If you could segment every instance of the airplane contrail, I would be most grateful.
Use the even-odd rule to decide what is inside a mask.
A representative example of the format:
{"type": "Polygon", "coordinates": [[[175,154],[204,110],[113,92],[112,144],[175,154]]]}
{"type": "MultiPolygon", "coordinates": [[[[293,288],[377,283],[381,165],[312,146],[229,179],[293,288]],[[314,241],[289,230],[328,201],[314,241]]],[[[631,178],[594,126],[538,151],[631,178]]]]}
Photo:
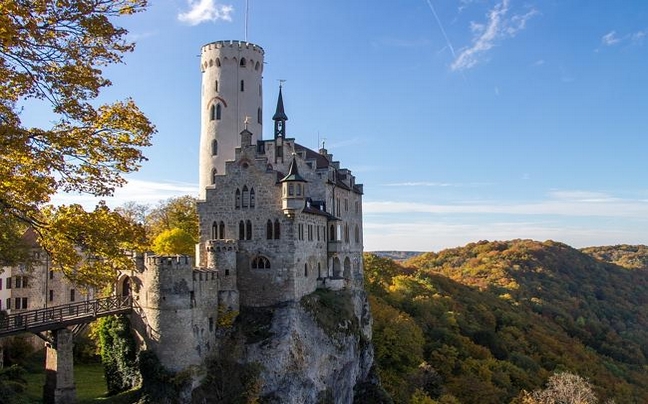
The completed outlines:
{"type": "Polygon", "coordinates": [[[431,1],[432,0],[426,0],[427,3],[432,12],[441,31],[452,54],[453,58],[457,59],[456,58],[456,55],[452,44],[447,35],[442,23],[441,22],[431,1]]]}

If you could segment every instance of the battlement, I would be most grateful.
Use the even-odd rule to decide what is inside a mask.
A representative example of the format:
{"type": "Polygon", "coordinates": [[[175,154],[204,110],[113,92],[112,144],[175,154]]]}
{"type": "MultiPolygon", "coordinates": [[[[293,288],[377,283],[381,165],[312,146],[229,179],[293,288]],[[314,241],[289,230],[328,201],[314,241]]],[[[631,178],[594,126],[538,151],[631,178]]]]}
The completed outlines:
{"type": "Polygon", "coordinates": [[[161,268],[171,268],[186,267],[193,268],[194,265],[193,258],[184,255],[166,256],[149,255],[147,254],[144,258],[147,266],[153,266],[161,268]]]}
{"type": "Polygon", "coordinates": [[[227,239],[211,239],[213,240],[208,240],[207,247],[209,251],[214,251],[218,252],[231,251],[238,252],[238,244],[237,240],[227,239]]]}
{"type": "Polygon", "coordinates": [[[250,49],[261,54],[265,54],[263,48],[258,45],[249,42],[237,40],[221,40],[213,42],[207,44],[202,47],[203,52],[214,49],[219,49],[227,47],[232,48],[236,47],[240,50],[245,49],[250,49]]]}

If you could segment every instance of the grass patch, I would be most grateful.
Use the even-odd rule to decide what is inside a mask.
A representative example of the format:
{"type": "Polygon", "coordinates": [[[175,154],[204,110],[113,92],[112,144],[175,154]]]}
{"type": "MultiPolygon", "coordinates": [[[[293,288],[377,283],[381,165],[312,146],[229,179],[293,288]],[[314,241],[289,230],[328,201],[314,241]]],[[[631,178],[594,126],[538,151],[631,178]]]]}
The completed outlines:
{"type": "Polygon", "coordinates": [[[326,289],[319,289],[309,295],[305,296],[301,299],[301,304],[315,319],[318,324],[327,334],[331,336],[341,332],[350,335],[358,332],[359,328],[358,320],[355,315],[351,293],[346,290],[334,291],[326,289]]]}
{"type": "MultiPolygon", "coordinates": [[[[131,404],[138,401],[140,394],[139,390],[132,390],[110,397],[106,397],[107,390],[102,363],[85,363],[81,364],[77,363],[74,367],[74,374],[77,391],[77,404],[84,404],[96,403],[107,404],[131,404]]],[[[25,377],[27,384],[23,397],[26,404],[33,404],[42,403],[43,392],[43,388],[45,381],[44,360],[44,349],[29,357],[25,365],[26,370],[25,377]]]]}

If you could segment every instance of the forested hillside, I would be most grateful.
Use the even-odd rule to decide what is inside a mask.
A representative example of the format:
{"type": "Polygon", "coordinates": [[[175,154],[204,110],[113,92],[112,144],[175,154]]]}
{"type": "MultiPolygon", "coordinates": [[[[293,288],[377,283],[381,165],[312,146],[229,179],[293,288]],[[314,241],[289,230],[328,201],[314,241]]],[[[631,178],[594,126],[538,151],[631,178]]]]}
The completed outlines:
{"type": "Polygon", "coordinates": [[[522,393],[541,389],[552,374],[565,371],[580,375],[590,381],[600,402],[633,403],[648,403],[648,300],[648,247],[626,246],[591,248],[580,251],[561,243],[515,240],[506,242],[481,242],[436,253],[426,253],[401,263],[370,254],[366,255],[365,271],[374,317],[374,342],[382,383],[398,403],[414,402],[473,403],[522,403],[522,393]]]}

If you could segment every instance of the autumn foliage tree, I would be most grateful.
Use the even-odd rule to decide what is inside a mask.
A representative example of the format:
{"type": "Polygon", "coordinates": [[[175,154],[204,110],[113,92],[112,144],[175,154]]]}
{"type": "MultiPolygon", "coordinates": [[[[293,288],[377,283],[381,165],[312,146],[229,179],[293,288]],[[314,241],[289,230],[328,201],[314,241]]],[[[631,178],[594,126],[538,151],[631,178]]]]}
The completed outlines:
{"type": "Polygon", "coordinates": [[[100,105],[96,101],[101,89],[112,84],[102,73],[101,67],[121,62],[124,54],[133,50],[135,45],[126,41],[127,31],[112,24],[118,17],[141,12],[147,5],[147,0],[88,0],[66,1],[40,0],[8,0],[0,2],[0,151],[0,252],[3,265],[13,264],[25,258],[19,254],[8,255],[8,245],[28,226],[37,231],[39,243],[48,251],[55,265],[73,278],[89,285],[103,284],[116,269],[124,269],[133,264],[123,258],[122,250],[137,247],[143,240],[143,229],[131,221],[111,211],[103,203],[89,213],[77,205],[56,207],[48,205],[56,192],[74,192],[106,197],[125,182],[123,175],[137,170],[144,159],[141,148],[149,146],[154,127],[131,99],[100,105]],[[44,127],[30,127],[28,122],[23,122],[23,113],[35,105],[51,106],[51,123],[44,127]]]}

